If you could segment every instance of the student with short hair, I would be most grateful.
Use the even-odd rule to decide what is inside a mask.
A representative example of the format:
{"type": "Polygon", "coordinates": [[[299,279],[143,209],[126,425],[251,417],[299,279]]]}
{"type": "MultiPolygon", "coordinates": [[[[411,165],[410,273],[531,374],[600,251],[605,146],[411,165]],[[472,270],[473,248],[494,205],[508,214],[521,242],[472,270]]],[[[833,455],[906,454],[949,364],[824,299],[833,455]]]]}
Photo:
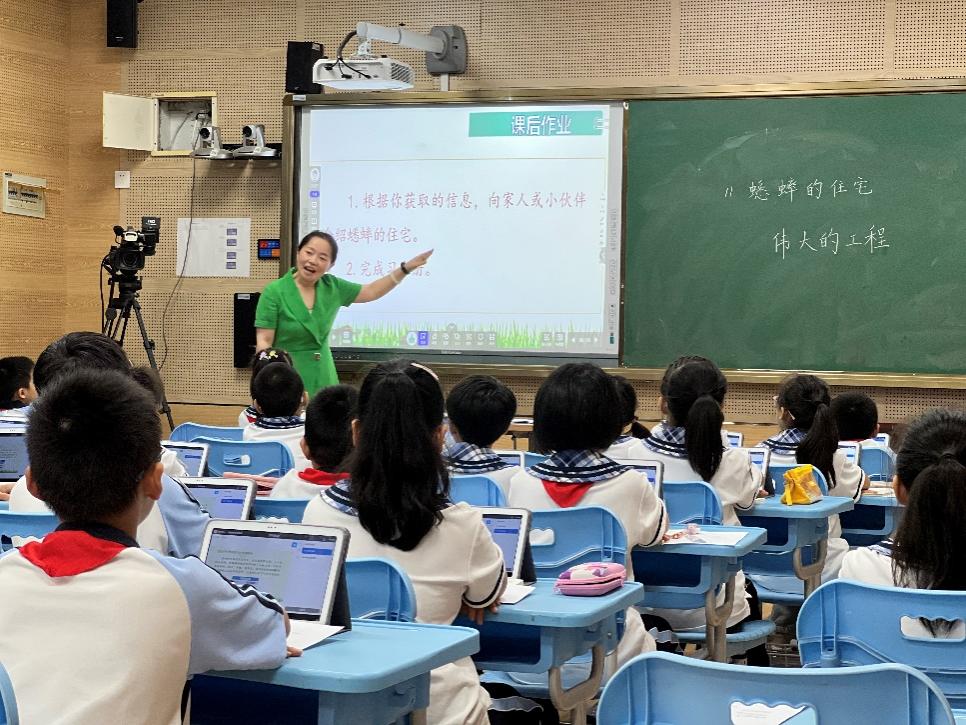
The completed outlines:
{"type": "MultiPolygon", "coordinates": [[[[155,549],[176,556],[190,556],[199,554],[209,516],[178,481],[165,474],[162,478],[161,497],[138,529],[138,541],[141,546],[155,549]]],[[[102,334],[91,332],[71,332],[51,343],[39,356],[33,372],[39,401],[48,387],[61,377],[83,369],[111,370],[133,377],[133,369],[123,349],[116,341],[102,334]]],[[[27,486],[25,478],[21,478],[11,488],[9,502],[10,510],[24,512],[49,510],[46,504],[32,495],[27,486]]],[[[167,458],[161,457],[162,465],[167,458]]]]}
{"type": "Polygon", "coordinates": [[[30,406],[37,394],[33,381],[33,374],[34,363],[29,357],[19,356],[11,356],[0,359],[0,411],[21,410],[30,406]]]}
{"type": "Polygon", "coordinates": [[[321,389],[312,399],[306,409],[304,435],[300,443],[301,451],[311,463],[311,467],[303,469],[293,469],[279,479],[272,489],[269,496],[279,498],[311,498],[319,494],[323,487],[331,485],[348,477],[348,457],[352,450],[351,422],[355,415],[358,398],[356,389],[348,385],[336,385],[321,389]]]}
{"type": "Polygon", "coordinates": [[[303,453],[301,445],[305,427],[304,420],[299,413],[307,401],[303,382],[295,368],[287,365],[274,364],[265,366],[252,383],[253,396],[258,417],[243,430],[243,440],[250,441],[274,440],[285,444],[292,453],[295,469],[303,470],[311,466],[303,453]]]}
{"type": "Polygon", "coordinates": [[[277,668],[286,656],[287,617],[277,601],[249,587],[230,583],[195,557],[179,559],[139,547],[134,535],[162,494],[159,421],[152,399],[127,374],[108,370],[78,369],[61,376],[43,392],[33,408],[26,440],[32,464],[26,473],[30,492],[47,503],[62,522],[53,533],[0,557],[0,588],[8,600],[17,602],[16,626],[0,627],[0,659],[11,679],[22,723],[143,723],[147,725],[174,725],[181,722],[187,677],[210,670],[277,668]]]}
{"type": "Polygon", "coordinates": [[[620,434],[604,454],[613,459],[647,459],[647,451],[640,441],[650,436],[648,428],[639,422],[637,416],[637,397],[636,392],[630,382],[622,375],[611,375],[617,388],[620,399],[621,418],[623,426],[620,434]]]}
{"type": "Polygon", "coordinates": [[[888,447],[875,440],[875,436],[879,433],[878,409],[874,400],[866,394],[856,391],[851,391],[840,394],[832,399],[830,407],[838,429],[840,440],[860,443],[862,448],[876,448],[886,451],[894,463],[896,454],[888,447]]]}
{"type": "Polygon", "coordinates": [[[446,410],[449,420],[449,429],[454,441],[444,449],[444,459],[451,473],[457,475],[485,475],[498,484],[506,495],[510,479],[520,470],[519,466],[504,461],[492,448],[496,441],[507,432],[517,407],[515,395],[507,386],[492,376],[474,375],[464,379],[451,390],[446,400],[446,410]]]}
{"type": "MultiPolygon", "coordinates": [[[[509,502],[510,506],[535,510],[595,506],[607,507],[620,520],[626,533],[628,549],[626,563],[629,577],[633,578],[630,549],[636,546],[652,546],[660,543],[668,524],[664,505],[643,473],[617,463],[603,454],[619,434],[622,424],[618,391],[611,377],[595,365],[588,363],[570,363],[558,367],[541,385],[535,398],[533,436],[538,447],[550,453],[546,460],[517,474],[510,482],[509,502]]],[[[655,642],[647,632],[636,609],[630,607],[626,613],[626,627],[618,648],[618,665],[639,654],[655,649],[655,642]]]]}
{"type": "MultiPolygon", "coordinates": [[[[810,464],[821,471],[826,478],[831,496],[847,496],[858,502],[863,490],[869,486],[869,479],[855,463],[848,460],[844,451],[838,448],[839,434],[830,405],[831,401],[829,386],[815,375],[797,374],[784,379],[775,398],[782,432],[763,440],[761,445],[770,448],[770,465],[785,466],[803,464],[810,464]]],[[[822,578],[823,582],[837,578],[843,555],[849,550],[848,543],[842,538],[841,525],[837,514],[829,517],[828,551],[822,578]]]]}
{"type": "Polygon", "coordinates": [[[243,428],[257,420],[258,412],[255,407],[254,380],[263,368],[271,364],[279,363],[293,366],[291,356],[284,350],[278,348],[270,347],[255,353],[251,363],[250,396],[252,403],[239,414],[238,425],[243,428]]]}
{"type": "MultiPolygon", "coordinates": [[[[158,372],[148,366],[136,366],[131,369],[131,375],[134,380],[151,395],[155,402],[160,413],[165,397],[164,385],[158,372]]],[[[187,475],[187,471],[179,459],[175,451],[164,449],[161,458],[164,473],[170,477],[179,478],[187,475]]]]}
{"type": "MultiPolygon", "coordinates": [[[[384,557],[392,560],[407,572],[416,594],[418,622],[450,625],[463,607],[481,622],[483,610],[496,604],[506,584],[502,554],[483,522],[481,512],[464,503],[453,503],[448,499],[449,479],[441,454],[444,432],[442,391],[434,372],[422,365],[401,360],[379,364],[368,373],[360,388],[357,415],[351,426],[355,445],[350,478],[327,487],[306,506],[303,523],[342,527],[350,531],[349,557],[384,557]]],[[[438,725],[486,725],[490,698],[481,686],[473,662],[468,656],[431,672],[428,722],[438,725]]]]}

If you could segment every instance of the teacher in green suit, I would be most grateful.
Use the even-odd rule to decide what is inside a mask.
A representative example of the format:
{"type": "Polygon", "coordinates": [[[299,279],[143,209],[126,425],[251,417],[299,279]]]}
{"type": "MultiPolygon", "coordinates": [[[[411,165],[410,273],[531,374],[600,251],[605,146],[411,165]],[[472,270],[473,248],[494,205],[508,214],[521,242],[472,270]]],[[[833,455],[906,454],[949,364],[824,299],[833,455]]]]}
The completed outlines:
{"type": "Polygon", "coordinates": [[[339,383],[329,345],[329,334],[339,307],[378,300],[403,281],[407,275],[425,264],[433,250],[423,253],[401,264],[387,275],[364,285],[345,280],[327,273],[337,259],[338,246],[331,234],[312,230],[299,243],[296,265],[285,276],[265,286],[258,303],[255,320],[257,351],[272,347],[283,349],[290,354],[310,396],[321,388],[339,383]]]}

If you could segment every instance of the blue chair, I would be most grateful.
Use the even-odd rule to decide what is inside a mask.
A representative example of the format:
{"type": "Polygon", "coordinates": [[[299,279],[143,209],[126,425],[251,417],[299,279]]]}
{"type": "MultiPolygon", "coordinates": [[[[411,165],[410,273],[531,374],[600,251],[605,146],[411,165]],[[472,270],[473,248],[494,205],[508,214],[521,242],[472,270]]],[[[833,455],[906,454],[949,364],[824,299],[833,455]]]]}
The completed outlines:
{"type": "Polygon", "coordinates": [[[625,565],[627,550],[627,538],[620,520],[606,508],[593,506],[564,509],[533,511],[531,521],[531,548],[537,579],[554,579],[562,572],[574,565],[591,562],[613,562],[625,565]],[[552,532],[552,541],[548,540],[551,536],[542,532],[552,532]]]}
{"type": "Polygon", "coordinates": [[[895,461],[891,452],[885,448],[866,446],[861,449],[860,467],[873,481],[886,482],[891,482],[895,472],[895,461]]]}
{"type": "Polygon", "coordinates": [[[347,559],[345,565],[350,604],[351,617],[355,619],[371,619],[404,622],[414,622],[416,617],[416,599],[414,590],[408,576],[399,566],[390,560],[379,558],[347,559]]]}
{"type": "Polygon", "coordinates": [[[723,509],[717,494],[712,486],[702,480],[693,482],[668,482],[663,485],[664,500],[669,519],[672,524],[683,525],[690,523],[709,525],[722,525],[723,509]]]}
{"type": "Polygon", "coordinates": [[[253,508],[253,514],[255,519],[277,518],[284,519],[291,523],[301,523],[307,505],[312,499],[256,497],[253,508]]]}
{"type": "Polygon", "coordinates": [[[943,692],[953,708],[966,710],[966,640],[961,636],[954,639],[931,638],[925,630],[921,635],[903,633],[900,624],[903,617],[911,618],[914,626],[918,624],[917,618],[958,620],[960,628],[966,620],[966,592],[932,591],[873,586],[845,580],[835,580],[820,587],[805,601],[798,618],[798,644],[803,667],[839,667],[895,662],[910,666],[929,677],[943,692]]]}
{"type": "Polygon", "coordinates": [[[0,550],[7,550],[13,546],[5,543],[15,537],[31,537],[42,538],[55,529],[60,523],[56,515],[45,512],[13,512],[6,510],[0,512],[0,550]]]}
{"type": "Polygon", "coordinates": [[[19,725],[19,721],[18,710],[15,695],[13,691],[12,683],[6,670],[0,664],[0,725],[19,725]]]}
{"type": "Polygon", "coordinates": [[[239,441],[243,440],[243,428],[204,425],[190,422],[186,422],[179,425],[172,430],[169,440],[177,442],[191,442],[200,437],[239,441]]]}
{"type": "Polygon", "coordinates": [[[523,452],[524,456],[524,467],[529,468],[545,460],[547,456],[538,453],[526,451],[528,452],[523,452]]]}
{"type": "Polygon", "coordinates": [[[870,546],[892,536],[901,521],[905,508],[899,504],[895,498],[869,495],[862,498],[851,511],[845,511],[839,515],[842,529],[842,537],[852,546],[870,546]]]}
{"type": "Polygon", "coordinates": [[[506,499],[502,490],[496,482],[484,475],[453,475],[450,480],[450,500],[454,502],[464,502],[472,506],[506,507],[506,499]]]}
{"type": "MultiPolygon", "coordinates": [[[[801,464],[787,465],[782,465],[770,464],[767,473],[774,486],[775,495],[780,497],[784,490],[784,474],[789,470],[796,467],[801,464]]],[[[813,475],[821,490],[824,495],[828,495],[828,487],[827,480],[824,475],[818,468],[813,466],[813,475]]]]}
{"type": "Polygon", "coordinates": [[[622,667],[606,686],[598,706],[596,722],[600,725],[650,725],[692,723],[732,723],[732,708],[743,705],[807,707],[812,710],[783,721],[789,724],[844,723],[851,725],[954,725],[953,714],[941,691],[919,672],[903,665],[880,665],[841,670],[808,670],[746,667],[697,660],[655,651],[636,658],[622,667]]]}
{"type": "Polygon", "coordinates": [[[222,477],[228,472],[253,475],[282,476],[294,467],[294,462],[291,451],[286,445],[278,441],[233,441],[202,436],[193,438],[193,442],[206,443],[210,447],[207,466],[207,476],[222,477]]]}

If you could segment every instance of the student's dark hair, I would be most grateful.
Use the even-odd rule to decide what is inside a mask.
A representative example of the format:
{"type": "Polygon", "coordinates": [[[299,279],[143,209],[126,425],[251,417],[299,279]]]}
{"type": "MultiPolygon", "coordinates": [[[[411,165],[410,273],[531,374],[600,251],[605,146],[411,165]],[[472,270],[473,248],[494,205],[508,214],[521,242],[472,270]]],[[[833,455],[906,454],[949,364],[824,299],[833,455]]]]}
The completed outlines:
{"type": "Polygon", "coordinates": [[[613,375],[612,377],[617,387],[621,403],[621,415],[622,429],[630,424],[630,436],[643,439],[650,436],[650,430],[637,420],[637,397],[636,392],[627,378],[621,375],[613,375]]]}
{"type": "Polygon", "coordinates": [[[878,424],[878,412],[876,404],[872,398],[863,393],[850,391],[840,394],[833,399],[830,406],[841,440],[852,441],[866,440],[873,436],[878,424]]]}
{"type": "Polygon", "coordinates": [[[314,465],[323,471],[334,472],[346,470],[344,463],[352,448],[351,420],[355,417],[359,394],[356,389],[348,385],[336,385],[321,389],[311,400],[306,410],[304,435],[310,458],[314,465]]]}
{"type": "Polygon", "coordinates": [[[338,252],[338,244],[332,235],[326,232],[319,230],[312,230],[302,237],[298,245],[299,252],[309,241],[315,238],[322,239],[330,244],[331,254],[330,264],[334,264],[337,258],[338,252]]]}
{"type": "Polygon", "coordinates": [[[0,408],[5,404],[12,403],[20,389],[29,387],[34,364],[30,357],[18,356],[11,356],[0,359],[0,408]]]}
{"type": "Polygon", "coordinates": [[[703,356],[693,355],[683,355],[672,361],[667,367],[662,378],[660,385],[660,394],[666,398],[668,385],[671,375],[680,367],[690,362],[705,362],[709,360],[703,356]]]}
{"type": "Polygon", "coordinates": [[[152,368],[148,366],[137,366],[131,369],[131,378],[149,393],[155,401],[156,405],[160,407],[163,401],[165,392],[163,383],[159,374],[152,368]]]}
{"type": "Polygon", "coordinates": [[[814,375],[796,374],[785,379],[779,388],[776,402],[793,416],[792,425],[807,432],[805,438],[798,446],[796,452],[796,461],[801,464],[810,464],[818,468],[826,476],[831,486],[835,480],[833,464],[833,457],[838,447],[839,435],[830,407],[830,393],[828,385],[821,379],[814,375]]]}
{"type": "Polygon", "coordinates": [[[303,398],[304,390],[304,384],[298,372],[292,367],[285,365],[268,365],[256,377],[252,385],[253,399],[258,405],[261,415],[268,417],[292,416],[297,414],[303,398]]]}
{"type": "Polygon", "coordinates": [[[590,363],[568,363],[555,369],[539,388],[535,398],[533,435],[537,446],[544,451],[583,450],[606,450],[621,433],[621,400],[612,378],[599,367],[590,363]]]}
{"type": "Polygon", "coordinates": [[[505,434],[516,411],[517,401],[511,389],[492,376],[475,375],[465,378],[452,388],[446,400],[446,410],[450,420],[457,430],[462,441],[483,447],[489,447],[501,436],[505,434]]]}
{"type": "Polygon", "coordinates": [[[441,455],[441,448],[436,433],[443,420],[444,399],[438,380],[427,368],[407,361],[391,361],[375,366],[361,384],[358,407],[359,429],[351,463],[351,497],[358,511],[360,523],[377,542],[405,551],[413,550],[442,518],[441,512],[448,502],[449,480],[441,455]]]}
{"type": "Polygon", "coordinates": [[[687,362],[675,369],[669,377],[664,395],[674,424],[684,426],[688,461],[692,468],[706,481],[710,481],[720,466],[724,447],[722,443],[721,431],[724,420],[722,407],[727,389],[727,381],[718,366],[709,360],[704,359],[687,362]]]}
{"type": "Polygon", "coordinates": [[[966,411],[940,409],[929,411],[910,425],[897,457],[897,477],[908,493],[906,508],[894,538],[893,567],[895,579],[899,585],[922,589],[966,590],[966,411]]]}
{"type": "Polygon", "coordinates": [[[125,373],[109,370],[79,369],[57,377],[37,400],[33,407],[27,432],[27,445],[31,471],[40,496],[62,521],[96,521],[119,513],[133,502],[141,479],[160,458],[161,426],[151,395],[125,373]]]}
{"type": "Polygon", "coordinates": [[[59,376],[80,369],[88,369],[113,370],[130,375],[131,364],[122,347],[114,340],[100,333],[88,332],[71,332],[52,342],[38,357],[33,373],[35,386],[39,393],[59,376]]]}
{"type": "Polygon", "coordinates": [[[294,367],[292,359],[288,352],[282,349],[270,347],[259,351],[254,355],[251,364],[252,371],[250,381],[250,395],[254,401],[254,381],[256,376],[266,367],[271,364],[280,363],[294,367]]]}

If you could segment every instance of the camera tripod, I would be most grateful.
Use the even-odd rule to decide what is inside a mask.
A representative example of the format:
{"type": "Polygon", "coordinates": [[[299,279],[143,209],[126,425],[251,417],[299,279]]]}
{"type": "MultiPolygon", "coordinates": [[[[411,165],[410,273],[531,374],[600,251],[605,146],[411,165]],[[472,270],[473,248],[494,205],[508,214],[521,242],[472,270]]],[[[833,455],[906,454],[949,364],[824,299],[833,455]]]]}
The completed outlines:
{"type": "MultiPolygon", "coordinates": [[[[141,280],[136,276],[121,275],[120,277],[112,275],[109,282],[109,301],[105,311],[102,326],[102,333],[113,339],[123,347],[125,337],[132,309],[133,310],[145,352],[151,368],[160,376],[160,372],[154,355],[155,343],[149,337],[138,298],[141,287],[141,280]]],[[[165,415],[171,431],[175,427],[170,406],[165,395],[162,391],[161,402],[161,410],[165,415]]]]}

